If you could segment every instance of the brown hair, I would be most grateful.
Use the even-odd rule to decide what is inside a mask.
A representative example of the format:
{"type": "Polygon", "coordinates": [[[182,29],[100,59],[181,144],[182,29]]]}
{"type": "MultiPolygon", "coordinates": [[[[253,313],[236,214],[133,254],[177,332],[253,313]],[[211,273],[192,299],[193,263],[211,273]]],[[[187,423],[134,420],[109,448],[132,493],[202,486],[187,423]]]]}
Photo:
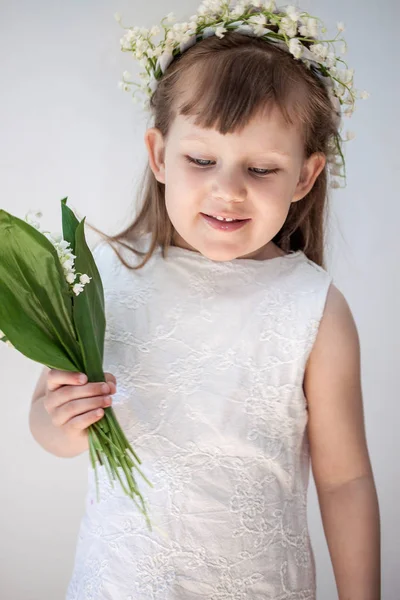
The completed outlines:
{"type": "MultiPolygon", "coordinates": [[[[329,153],[328,144],[331,138],[338,133],[332,106],[323,83],[301,60],[296,60],[289,52],[259,38],[232,31],[219,38],[214,35],[200,41],[174,59],[158,83],[158,87],[150,99],[151,112],[154,117],[154,124],[166,138],[176,114],[196,116],[195,124],[204,128],[215,127],[222,134],[243,128],[258,111],[278,106],[287,124],[299,126],[303,136],[305,158],[316,152],[329,153]],[[179,104],[177,100],[187,97],[190,88],[190,100],[179,104]],[[189,76],[196,89],[187,85],[189,76]]],[[[114,250],[123,264],[129,268],[138,269],[147,263],[157,246],[161,246],[163,258],[172,242],[174,230],[165,206],[164,185],[158,181],[147,163],[139,189],[137,199],[140,209],[133,223],[116,235],[108,235],[93,226],[89,225],[111,244],[117,242],[144,259],[137,267],[127,264],[115,247],[114,250]],[[127,243],[135,240],[143,234],[150,234],[150,244],[147,252],[141,252],[127,243]]],[[[308,194],[301,200],[291,204],[286,221],[273,240],[284,252],[302,250],[307,257],[324,268],[325,223],[328,208],[327,165],[325,165],[308,194]]]]}

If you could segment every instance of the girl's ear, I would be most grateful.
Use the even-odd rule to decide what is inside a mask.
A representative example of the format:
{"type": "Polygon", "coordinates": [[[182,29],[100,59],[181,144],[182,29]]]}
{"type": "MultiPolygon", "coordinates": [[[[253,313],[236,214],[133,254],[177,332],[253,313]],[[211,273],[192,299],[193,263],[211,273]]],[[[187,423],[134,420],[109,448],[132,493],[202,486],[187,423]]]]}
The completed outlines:
{"type": "Polygon", "coordinates": [[[305,162],[302,168],[300,177],[294,193],[293,202],[300,200],[308,194],[312,188],[317,178],[324,168],[326,163],[326,156],[322,153],[313,153],[305,162]]]}
{"type": "Polygon", "coordinates": [[[163,137],[161,131],[157,128],[153,127],[146,130],[144,138],[148,153],[149,163],[155,177],[158,181],[165,184],[165,147],[163,137]]]}

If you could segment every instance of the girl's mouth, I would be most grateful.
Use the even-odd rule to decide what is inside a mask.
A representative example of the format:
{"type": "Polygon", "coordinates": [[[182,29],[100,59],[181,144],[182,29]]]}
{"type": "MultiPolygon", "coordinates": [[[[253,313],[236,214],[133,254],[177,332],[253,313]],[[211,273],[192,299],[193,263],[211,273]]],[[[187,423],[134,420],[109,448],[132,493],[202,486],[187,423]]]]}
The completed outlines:
{"type": "Polygon", "coordinates": [[[204,214],[205,213],[200,213],[204,219],[209,225],[215,229],[223,231],[235,231],[241,228],[251,221],[251,219],[236,220],[230,221],[220,220],[212,216],[204,214]]]}

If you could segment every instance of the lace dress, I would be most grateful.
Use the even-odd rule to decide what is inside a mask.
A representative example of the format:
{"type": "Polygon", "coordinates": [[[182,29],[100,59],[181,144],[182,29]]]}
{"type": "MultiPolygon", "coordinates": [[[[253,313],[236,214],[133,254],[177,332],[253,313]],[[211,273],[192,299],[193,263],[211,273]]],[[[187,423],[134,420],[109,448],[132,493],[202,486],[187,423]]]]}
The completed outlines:
{"type": "MultiPolygon", "coordinates": [[[[100,499],[97,503],[93,470],[88,460],[88,490],[66,600],[314,600],[316,596],[315,562],[307,525],[307,492],[310,466],[307,432],[307,404],[302,385],[306,363],[317,334],[332,277],[300,252],[264,261],[241,259],[225,262],[212,261],[201,254],[172,246],[165,260],[159,247],[146,266],[135,272],[124,267],[108,244],[101,241],[94,253],[104,286],[107,325],[103,369],[116,375],[118,390],[112,406],[132,446],[142,461],[141,468],[154,487],[150,487],[136,472],[137,482],[146,502],[154,531],[150,532],[143,516],[116,483],[112,489],[103,469],[99,469],[100,499]]],[[[123,248],[124,258],[133,265],[139,259],[123,248]]],[[[149,241],[144,236],[141,248],[149,241]]]]}

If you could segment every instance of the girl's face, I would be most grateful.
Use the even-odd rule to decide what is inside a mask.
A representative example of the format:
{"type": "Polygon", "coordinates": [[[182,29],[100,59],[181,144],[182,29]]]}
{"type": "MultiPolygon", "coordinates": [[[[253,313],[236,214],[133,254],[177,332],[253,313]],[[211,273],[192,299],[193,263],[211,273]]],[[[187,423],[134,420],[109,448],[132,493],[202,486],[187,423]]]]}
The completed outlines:
{"type": "Polygon", "coordinates": [[[323,154],[315,154],[306,161],[303,158],[303,147],[300,131],[286,124],[278,110],[274,109],[271,113],[257,116],[239,133],[222,135],[214,129],[204,129],[195,126],[191,117],[176,116],[166,140],[157,128],[147,129],[145,139],[151,168],[158,181],[165,184],[165,199],[167,212],[176,231],[174,242],[176,246],[199,252],[212,260],[223,261],[239,258],[266,259],[284,254],[271,240],[281,229],[287,217],[291,203],[301,200],[311,189],[317,177],[324,167],[326,158],[323,154]],[[213,227],[203,214],[248,219],[244,225],[235,230],[227,230],[213,227]]]}

